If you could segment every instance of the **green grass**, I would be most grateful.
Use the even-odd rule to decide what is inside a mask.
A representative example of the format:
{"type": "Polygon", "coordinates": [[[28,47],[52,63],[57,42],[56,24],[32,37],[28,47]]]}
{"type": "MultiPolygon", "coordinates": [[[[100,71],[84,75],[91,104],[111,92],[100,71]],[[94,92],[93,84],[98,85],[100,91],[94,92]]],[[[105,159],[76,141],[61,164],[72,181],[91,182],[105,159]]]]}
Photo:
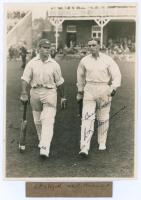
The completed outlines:
{"type": "Polygon", "coordinates": [[[79,150],[80,132],[80,120],[77,116],[78,111],[76,99],[76,72],[79,59],[65,58],[61,57],[57,59],[61,66],[63,75],[65,79],[66,94],[68,99],[68,107],[66,111],[61,111],[59,105],[57,112],[53,138],[51,148],[50,159],[44,162],[39,159],[39,150],[37,147],[38,142],[31,112],[30,104],[28,107],[28,123],[27,146],[26,152],[23,154],[18,153],[18,141],[20,129],[20,120],[22,116],[22,108],[19,99],[21,87],[20,76],[21,78],[22,70],[20,67],[20,62],[8,62],[7,67],[7,96],[6,135],[6,176],[19,178],[24,177],[103,177],[108,178],[106,177],[122,178],[133,177],[134,169],[134,98],[135,94],[134,83],[134,63],[124,62],[118,61],[122,75],[122,85],[117,92],[116,96],[113,99],[111,111],[112,116],[122,108],[126,108],[122,110],[110,120],[110,126],[108,134],[107,149],[105,152],[98,151],[97,138],[96,132],[93,136],[91,144],[90,157],[86,160],[80,159],[78,154],[79,150]]]}

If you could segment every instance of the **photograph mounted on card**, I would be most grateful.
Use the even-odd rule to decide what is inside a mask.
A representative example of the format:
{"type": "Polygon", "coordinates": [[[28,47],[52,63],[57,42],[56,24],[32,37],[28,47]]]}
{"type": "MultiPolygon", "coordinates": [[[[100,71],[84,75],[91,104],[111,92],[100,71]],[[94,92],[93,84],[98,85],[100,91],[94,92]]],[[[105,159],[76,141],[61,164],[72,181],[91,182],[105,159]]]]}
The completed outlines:
{"type": "Polygon", "coordinates": [[[136,74],[137,69],[136,62],[136,51],[137,3],[98,3],[94,2],[92,3],[55,3],[5,4],[5,74],[6,106],[5,133],[4,138],[5,144],[5,164],[4,171],[6,179],[51,181],[85,181],[125,179],[130,179],[135,178],[135,154],[136,100],[136,83],[137,79],[136,74]]]}

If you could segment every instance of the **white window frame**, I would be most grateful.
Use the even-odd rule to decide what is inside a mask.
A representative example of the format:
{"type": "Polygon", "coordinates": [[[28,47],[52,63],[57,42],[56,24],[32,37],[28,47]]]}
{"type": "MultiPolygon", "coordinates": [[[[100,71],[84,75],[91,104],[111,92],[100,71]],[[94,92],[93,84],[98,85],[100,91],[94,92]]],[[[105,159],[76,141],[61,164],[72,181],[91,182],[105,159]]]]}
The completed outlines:
{"type": "Polygon", "coordinates": [[[101,40],[101,29],[98,25],[92,25],[91,37],[93,38],[97,38],[97,39],[101,40]],[[96,35],[96,37],[93,36],[94,32],[96,35]],[[100,36],[98,35],[99,33],[100,35],[100,36]],[[94,29],[95,27],[95,31],[94,29]],[[96,29],[97,27],[97,31],[96,29]],[[99,29],[99,30],[98,31],[98,29],[99,29]]]}

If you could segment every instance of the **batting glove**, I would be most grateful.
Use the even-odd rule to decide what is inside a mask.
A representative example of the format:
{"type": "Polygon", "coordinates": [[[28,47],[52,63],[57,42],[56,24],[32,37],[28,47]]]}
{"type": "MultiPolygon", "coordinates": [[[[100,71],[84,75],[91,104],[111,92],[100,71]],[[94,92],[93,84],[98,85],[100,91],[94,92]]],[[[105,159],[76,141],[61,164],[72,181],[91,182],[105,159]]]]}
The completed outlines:
{"type": "Polygon", "coordinates": [[[110,86],[109,89],[109,96],[113,97],[114,96],[116,92],[116,88],[112,86],[110,86]]]}
{"type": "Polygon", "coordinates": [[[117,90],[113,90],[111,93],[112,98],[115,94],[117,92],[115,91],[117,90]]]}
{"type": "Polygon", "coordinates": [[[78,92],[76,98],[78,102],[82,100],[83,98],[83,94],[84,96],[83,92],[78,92]]]}
{"type": "Polygon", "coordinates": [[[28,101],[28,94],[26,93],[21,93],[20,99],[22,103],[27,103],[28,101]]]}
{"type": "Polygon", "coordinates": [[[67,99],[65,98],[61,98],[61,109],[66,109],[67,105],[67,99]]]}

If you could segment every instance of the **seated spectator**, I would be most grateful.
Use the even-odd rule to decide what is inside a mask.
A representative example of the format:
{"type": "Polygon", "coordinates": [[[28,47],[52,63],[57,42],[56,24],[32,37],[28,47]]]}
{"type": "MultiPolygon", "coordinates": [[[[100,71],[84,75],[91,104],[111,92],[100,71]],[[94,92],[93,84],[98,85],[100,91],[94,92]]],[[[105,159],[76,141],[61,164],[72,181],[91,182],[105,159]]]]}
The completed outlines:
{"type": "Polygon", "coordinates": [[[23,12],[21,14],[21,18],[23,18],[26,14],[27,13],[23,12]]]}
{"type": "Polygon", "coordinates": [[[132,46],[132,42],[131,39],[128,39],[127,44],[130,51],[131,51],[132,46]]]}
{"type": "Polygon", "coordinates": [[[130,51],[126,42],[123,46],[123,52],[126,54],[128,54],[130,51]]]}
{"type": "Polygon", "coordinates": [[[70,41],[70,48],[74,48],[75,46],[75,41],[71,40],[70,41]]]}
{"type": "Polygon", "coordinates": [[[114,46],[113,50],[115,53],[116,54],[121,54],[123,52],[123,48],[121,44],[115,43],[114,46]]]}
{"type": "Polygon", "coordinates": [[[131,52],[135,52],[135,43],[133,41],[131,47],[131,52]]]}
{"type": "Polygon", "coordinates": [[[58,46],[58,49],[57,50],[59,54],[62,54],[63,52],[63,46],[61,42],[60,42],[58,46]]]}
{"type": "Polygon", "coordinates": [[[51,58],[55,58],[56,54],[57,53],[55,48],[53,47],[51,47],[50,52],[51,58]]]}
{"type": "Polygon", "coordinates": [[[65,44],[63,51],[63,55],[65,56],[67,54],[68,50],[67,44],[66,46],[65,44]]]}
{"type": "Polygon", "coordinates": [[[36,50],[34,47],[31,52],[31,59],[35,57],[36,57],[36,53],[37,55],[36,50]]]}
{"type": "Polygon", "coordinates": [[[109,49],[112,49],[113,47],[113,41],[111,38],[109,39],[108,40],[107,48],[109,49]]]}
{"type": "Polygon", "coordinates": [[[12,60],[14,57],[14,49],[12,45],[11,45],[8,51],[9,51],[9,60],[12,60]]]}
{"type": "Polygon", "coordinates": [[[82,58],[84,55],[85,57],[87,53],[88,53],[86,48],[84,48],[81,50],[81,54],[82,58]]]}

